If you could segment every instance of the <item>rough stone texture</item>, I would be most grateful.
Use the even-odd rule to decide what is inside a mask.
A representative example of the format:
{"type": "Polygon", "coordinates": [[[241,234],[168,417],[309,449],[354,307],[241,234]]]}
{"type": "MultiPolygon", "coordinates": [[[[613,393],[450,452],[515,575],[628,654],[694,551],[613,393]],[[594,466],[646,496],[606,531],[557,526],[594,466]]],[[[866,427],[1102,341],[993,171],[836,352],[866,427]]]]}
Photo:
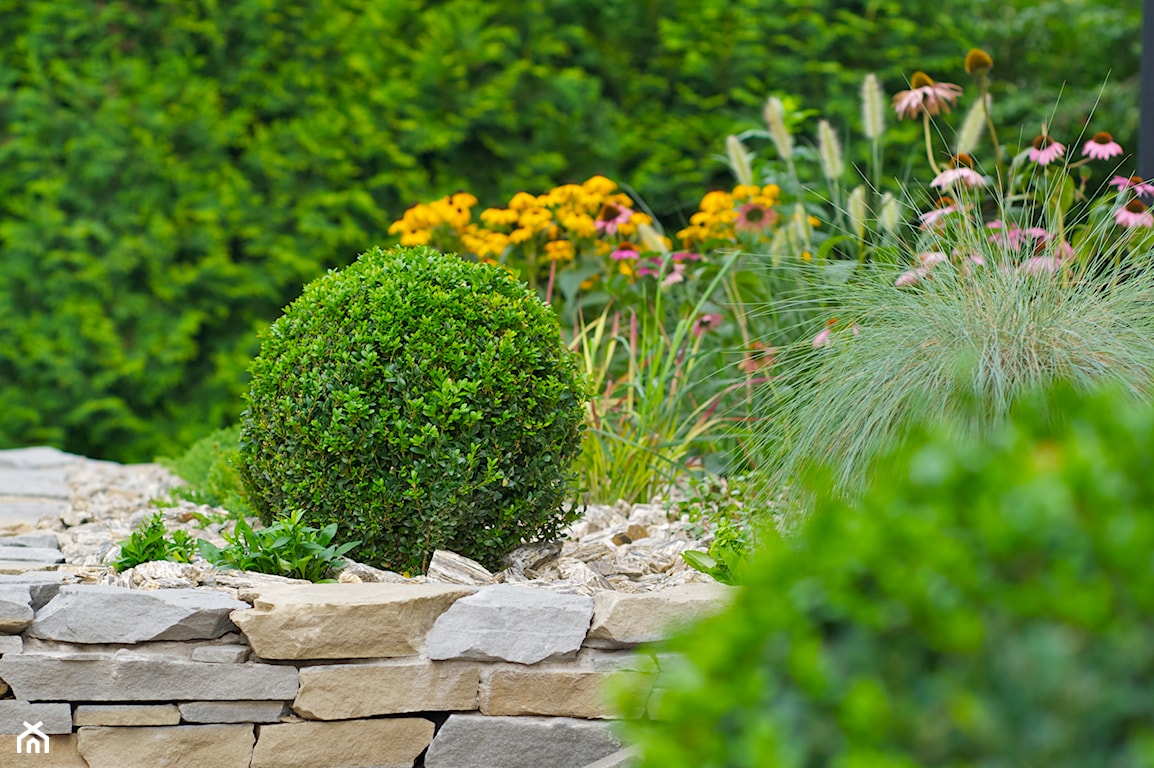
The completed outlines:
{"type": "Polygon", "coordinates": [[[71,707],[68,703],[32,703],[22,700],[0,700],[0,733],[11,734],[21,734],[25,731],[24,721],[33,724],[41,722],[40,731],[46,734],[70,734],[73,726],[71,707]]]}
{"type": "Polygon", "coordinates": [[[230,644],[227,645],[201,646],[193,650],[191,657],[193,661],[212,663],[242,663],[247,660],[251,652],[250,648],[244,645],[230,644]]]}
{"type": "Polygon", "coordinates": [[[73,717],[74,726],[164,726],[179,725],[181,718],[181,714],[177,707],[171,704],[143,705],[124,704],[120,705],[77,705],[73,717]]]}
{"type": "Polygon", "coordinates": [[[179,589],[148,591],[90,585],[69,585],[61,587],[57,596],[38,613],[27,634],[32,637],[79,643],[135,643],[158,640],[212,639],[234,629],[229,614],[248,606],[221,593],[207,590],[179,589]]]}
{"type": "Polygon", "coordinates": [[[255,601],[253,610],[235,612],[232,618],[247,638],[257,656],[267,659],[322,659],[381,658],[413,655],[419,653],[434,622],[451,604],[474,590],[464,587],[385,583],[338,583],[266,588],[255,601]]]}
{"type": "Polygon", "coordinates": [[[30,592],[27,585],[14,585],[0,586],[0,633],[7,634],[16,634],[22,632],[32,623],[34,614],[30,604],[31,600],[30,592]]]}
{"type": "MultiPolygon", "coordinates": [[[[656,665],[647,657],[630,654],[611,654],[583,651],[577,663],[548,663],[530,666],[508,664],[496,665],[483,675],[479,703],[481,714],[496,716],[540,715],[591,718],[611,718],[617,715],[604,694],[610,678],[618,676],[631,678],[634,684],[651,683],[656,674],[656,665]]],[[[639,710],[625,715],[637,718],[643,713],[639,710]]]]}
{"type": "Polygon", "coordinates": [[[204,701],[183,703],[179,707],[179,715],[184,721],[192,723],[276,723],[285,712],[285,703],[277,701],[204,701]]]}
{"type": "Polygon", "coordinates": [[[252,759],[251,768],[392,768],[411,768],[415,759],[429,744],[433,737],[434,727],[431,721],[418,718],[355,720],[337,722],[305,722],[258,726],[258,738],[252,759]]]}
{"type": "Polygon", "coordinates": [[[587,596],[558,593],[508,585],[497,585],[483,588],[475,594],[457,601],[436,622],[428,640],[428,656],[434,659],[455,659],[502,660],[528,664],[571,657],[577,652],[586,636],[593,611],[593,600],[587,596]]]}
{"type": "Polygon", "coordinates": [[[657,592],[642,594],[603,592],[594,596],[594,612],[591,626],[585,644],[590,647],[611,648],[625,648],[666,638],[674,630],[722,610],[732,598],[735,588],[719,584],[686,584],[657,592]]]}
{"type": "Polygon", "coordinates": [[[146,655],[123,651],[111,656],[104,654],[28,654],[7,655],[0,658],[0,678],[6,681],[19,699],[34,701],[111,701],[122,702],[228,700],[292,700],[297,694],[297,668],[259,664],[215,664],[195,662],[158,655],[146,655]]]}
{"type": "Polygon", "coordinates": [[[49,531],[45,531],[11,536],[0,537],[0,546],[9,547],[42,548],[56,550],[59,546],[56,534],[49,531]]]}
{"type": "Polygon", "coordinates": [[[604,758],[588,765],[584,768],[630,768],[637,763],[639,756],[639,751],[632,747],[627,747],[604,758]]]}
{"type": "Polygon", "coordinates": [[[23,639],[18,635],[4,635],[0,637],[0,656],[11,653],[20,653],[23,649],[23,639]]]}
{"type": "Polygon", "coordinates": [[[623,745],[612,733],[607,723],[566,718],[510,717],[492,717],[470,714],[454,714],[443,724],[426,755],[425,768],[564,768],[582,768],[621,749],[623,745]]]}
{"type": "Polygon", "coordinates": [[[9,768],[90,768],[80,755],[77,748],[77,738],[75,734],[49,736],[49,752],[45,754],[16,753],[16,748],[18,735],[5,734],[0,736],[0,767],[9,768]]]}
{"type": "Polygon", "coordinates": [[[253,725],[204,725],[199,726],[151,727],[81,727],[78,732],[78,751],[91,768],[162,768],[249,768],[254,740],[253,725]]]}
{"type": "Polygon", "coordinates": [[[31,598],[31,605],[34,610],[38,611],[57,595],[66,577],[63,573],[56,571],[48,572],[30,572],[17,575],[0,575],[0,587],[4,587],[16,585],[28,587],[31,598]]]}
{"type": "Polygon", "coordinates": [[[480,672],[478,665],[468,662],[433,662],[420,658],[408,658],[370,663],[303,667],[300,676],[301,687],[293,706],[294,711],[304,717],[319,720],[335,720],[424,711],[467,711],[477,709],[480,672]]]}

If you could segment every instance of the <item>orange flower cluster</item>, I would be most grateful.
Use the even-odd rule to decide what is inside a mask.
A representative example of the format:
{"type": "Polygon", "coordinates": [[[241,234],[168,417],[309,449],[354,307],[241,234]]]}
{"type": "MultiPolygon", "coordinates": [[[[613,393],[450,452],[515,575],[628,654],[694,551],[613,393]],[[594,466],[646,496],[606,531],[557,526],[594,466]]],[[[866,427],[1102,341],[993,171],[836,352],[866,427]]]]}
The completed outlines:
{"type": "Polygon", "coordinates": [[[634,210],[632,198],[618,191],[617,184],[603,176],[595,176],[580,184],[564,184],[538,197],[522,191],[514,195],[505,208],[491,208],[481,211],[476,222],[471,212],[477,201],[472,195],[462,192],[431,203],[413,206],[389,227],[389,233],[400,235],[401,245],[430,244],[490,263],[513,264],[520,258],[532,265],[543,262],[571,262],[582,253],[606,258],[622,243],[637,239],[639,226],[653,223],[648,215],[634,210]]]}
{"type": "Polygon", "coordinates": [[[699,253],[724,244],[736,243],[742,234],[757,235],[768,230],[776,223],[778,216],[775,208],[780,198],[780,189],[775,183],[764,186],[738,184],[731,192],[711,191],[702,198],[698,211],[691,216],[689,226],[679,231],[677,235],[685,249],[699,253]]]}

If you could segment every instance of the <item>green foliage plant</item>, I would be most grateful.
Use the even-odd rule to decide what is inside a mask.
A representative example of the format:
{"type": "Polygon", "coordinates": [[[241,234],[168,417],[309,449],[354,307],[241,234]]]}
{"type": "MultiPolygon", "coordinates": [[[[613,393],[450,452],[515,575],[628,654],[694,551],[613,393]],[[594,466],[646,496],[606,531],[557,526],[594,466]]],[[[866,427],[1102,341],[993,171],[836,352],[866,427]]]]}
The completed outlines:
{"type": "Polygon", "coordinates": [[[302,512],[298,510],[287,516],[276,519],[270,526],[253,529],[243,516],[236,519],[232,533],[223,532],[227,545],[221,548],[205,540],[199,541],[199,553],[214,566],[269,574],[318,582],[326,580],[335,566],[340,564],[344,555],[361,542],[355,541],[338,544],[333,543],[338,527],[334,522],[320,529],[305,524],[302,512]]]}
{"type": "MultiPolygon", "coordinates": [[[[810,477],[819,501],[798,536],[766,538],[730,608],[660,650],[682,653],[683,664],[669,666],[652,720],[633,722],[628,737],[640,746],[642,768],[768,768],[812,766],[1139,766],[1153,757],[1147,692],[1154,683],[1154,656],[1146,640],[1154,625],[1153,518],[1154,407],[1115,390],[1080,398],[1064,387],[1043,397],[1026,399],[1014,417],[985,439],[964,438],[948,427],[932,427],[880,462],[867,491],[852,501],[828,491],[828,478],[810,477]]],[[[630,688],[621,711],[632,711],[649,692],[630,688]]]]}
{"type": "MultiPolygon", "coordinates": [[[[639,305],[622,310],[610,304],[592,322],[579,319],[571,345],[594,392],[587,407],[587,434],[577,466],[587,501],[598,503],[646,500],[686,471],[694,452],[726,430],[724,397],[740,390],[745,378],[710,389],[719,373],[710,349],[705,346],[708,330],[722,321],[722,314],[705,311],[708,303],[737,261],[738,253],[730,253],[693,304],[679,306],[659,287],[639,305]]],[[[663,270],[668,271],[672,262],[667,256],[663,270]]]]}
{"type": "Polygon", "coordinates": [[[744,502],[748,478],[741,476],[723,478],[717,477],[689,478],[689,492],[686,499],[675,504],[678,511],[684,513],[695,527],[698,535],[709,534],[712,538],[707,551],[687,550],[681,555],[688,565],[699,571],[708,574],[719,582],[732,585],[739,583],[739,571],[754,545],[754,529],[759,517],[746,512],[744,502]]]}
{"type": "Polygon", "coordinates": [[[181,530],[174,531],[171,538],[167,537],[167,532],[162,513],[156,512],[138,525],[126,541],[120,542],[120,555],[113,564],[114,569],[121,572],[146,562],[166,560],[182,563],[191,563],[196,551],[196,541],[188,532],[181,530]]]}
{"type": "Polygon", "coordinates": [[[227,509],[231,515],[244,515],[252,513],[236,467],[239,457],[239,425],[218,430],[200,439],[180,456],[174,459],[161,459],[161,463],[188,483],[174,488],[170,494],[170,499],[185,500],[198,504],[227,509]]]}
{"type": "Polygon", "coordinates": [[[583,432],[587,386],[548,306],[501,267],[473,263],[423,247],[371,250],[351,266],[313,281],[270,329],[252,366],[252,383],[241,422],[240,473],[252,503],[265,521],[301,509],[305,522],[321,527],[334,523],[361,544],[352,552],[358,561],[402,572],[422,572],[435,549],[448,549],[492,567],[524,541],[549,540],[580,513],[565,507],[583,432]]]}

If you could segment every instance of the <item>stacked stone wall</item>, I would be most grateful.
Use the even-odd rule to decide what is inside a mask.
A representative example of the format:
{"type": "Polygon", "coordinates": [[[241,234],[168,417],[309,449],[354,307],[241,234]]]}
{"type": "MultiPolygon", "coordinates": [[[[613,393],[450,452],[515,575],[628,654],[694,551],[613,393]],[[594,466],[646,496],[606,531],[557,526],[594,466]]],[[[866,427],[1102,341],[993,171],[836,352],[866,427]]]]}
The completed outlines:
{"type": "Polygon", "coordinates": [[[371,583],[251,586],[226,592],[206,589],[146,590],[64,583],[61,573],[29,573],[0,577],[0,677],[0,766],[72,766],[76,768],[150,768],[167,764],[187,768],[381,768],[605,768],[628,765],[629,753],[616,734],[603,689],[611,675],[627,675],[650,684],[666,659],[634,650],[724,605],[731,591],[719,585],[686,585],[644,594],[602,592],[590,597],[516,585],[477,587],[425,584],[371,583]],[[27,754],[28,743],[42,741],[28,726],[43,734],[50,754],[27,754]]]}

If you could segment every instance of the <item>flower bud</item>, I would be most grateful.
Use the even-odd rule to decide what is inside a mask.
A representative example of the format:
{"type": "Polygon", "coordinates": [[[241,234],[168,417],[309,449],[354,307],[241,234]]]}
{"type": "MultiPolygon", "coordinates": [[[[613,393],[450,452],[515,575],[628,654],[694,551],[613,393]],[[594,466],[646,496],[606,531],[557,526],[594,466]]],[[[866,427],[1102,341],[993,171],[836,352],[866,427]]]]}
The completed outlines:
{"type": "Polygon", "coordinates": [[[993,64],[992,58],[984,50],[977,48],[973,48],[965,55],[964,65],[965,71],[970,74],[984,74],[992,68],[993,64]]]}

